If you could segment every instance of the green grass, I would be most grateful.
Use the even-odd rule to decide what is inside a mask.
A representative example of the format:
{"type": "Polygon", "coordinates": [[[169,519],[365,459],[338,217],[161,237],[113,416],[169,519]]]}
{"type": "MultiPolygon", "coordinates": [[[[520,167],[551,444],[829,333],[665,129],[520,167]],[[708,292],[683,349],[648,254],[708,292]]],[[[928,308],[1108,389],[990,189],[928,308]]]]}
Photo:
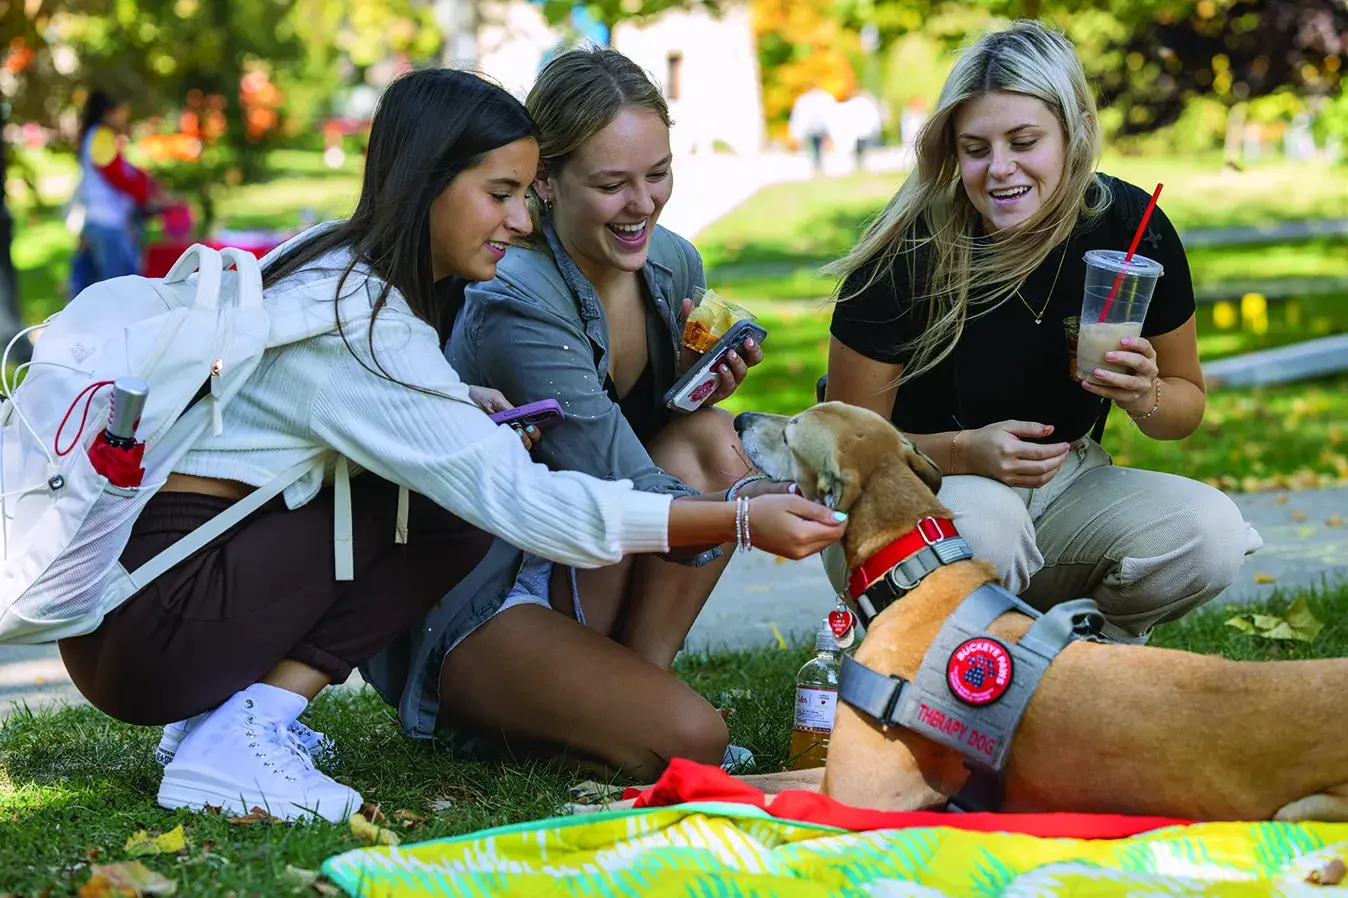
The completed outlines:
{"type": "MultiPolygon", "coordinates": [[[[903,179],[903,174],[875,174],[797,184],[774,184],[698,234],[697,243],[710,270],[725,266],[776,264],[835,259],[852,245],[865,222],[882,207],[903,179]]],[[[1101,169],[1148,189],[1159,181],[1167,184],[1160,203],[1179,230],[1264,225],[1300,220],[1348,217],[1348,168],[1279,163],[1259,166],[1239,175],[1228,175],[1208,165],[1172,158],[1135,158],[1107,157],[1101,169]]]]}
{"type": "MultiPolygon", "coordinates": [[[[154,802],[160,771],[150,758],[159,730],[120,725],[87,706],[32,713],[22,710],[0,725],[0,895],[71,895],[89,878],[88,864],[121,862],[127,838],[142,828],[158,834],[183,823],[191,846],[180,856],[154,856],[140,859],[149,867],[178,882],[178,895],[287,894],[279,879],[288,865],[316,871],[324,858],[359,845],[346,827],[321,824],[236,826],[219,817],[162,811],[154,802]]],[[[425,816],[428,823],[410,831],[393,824],[406,842],[452,836],[494,826],[554,815],[578,778],[548,764],[525,762],[482,764],[452,760],[435,745],[401,737],[389,709],[369,690],[355,694],[325,695],[315,702],[305,719],[336,740],[338,755],[334,772],[389,814],[403,808],[425,816]],[[438,811],[434,802],[452,802],[438,811]]],[[[787,757],[795,672],[810,653],[799,643],[792,648],[682,655],[677,666],[679,675],[718,706],[733,709],[728,718],[732,741],[753,750],[763,770],[781,769],[787,757]]],[[[1152,644],[1249,660],[1343,657],[1348,654],[1348,587],[1347,583],[1303,593],[1325,628],[1313,644],[1267,642],[1224,626],[1232,611],[1204,611],[1159,629],[1152,644]]],[[[1280,615],[1294,596],[1279,595],[1252,610],[1280,615]]]]}
{"type": "MultiPolygon", "coordinates": [[[[1348,374],[1323,380],[1258,389],[1211,391],[1203,426],[1189,438],[1179,441],[1156,441],[1142,435],[1115,409],[1103,442],[1119,463],[1197,478],[1226,489],[1249,490],[1348,481],[1348,374]]],[[[764,346],[764,360],[724,406],[735,412],[747,410],[792,414],[814,403],[815,381],[827,371],[828,307],[819,301],[749,303],[770,334],[764,346]]],[[[1200,353],[1205,360],[1281,345],[1321,334],[1348,332],[1348,295],[1330,295],[1269,306],[1266,332],[1258,334],[1239,328],[1219,330],[1213,322],[1214,307],[1199,308],[1200,353]]]]}

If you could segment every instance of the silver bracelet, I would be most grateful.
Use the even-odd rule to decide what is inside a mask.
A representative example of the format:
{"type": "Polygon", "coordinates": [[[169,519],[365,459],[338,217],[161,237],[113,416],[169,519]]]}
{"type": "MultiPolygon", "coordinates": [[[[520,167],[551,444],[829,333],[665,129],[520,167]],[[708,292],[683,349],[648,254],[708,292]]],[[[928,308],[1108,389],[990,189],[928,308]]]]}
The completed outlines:
{"type": "Polygon", "coordinates": [[[739,491],[750,483],[760,480],[767,479],[767,475],[762,473],[756,473],[744,476],[738,480],[727,489],[725,496],[726,501],[734,500],[738,495],[739,491]]]}
{"type": "Polygon", "coordinates": [[[1127,413],[1135,427],[1139,421],[1150,418],[1159,409],[1161,394],[1161,380],[1158,376],[1155,380],[1155,401],[1153,406],[1146,414],[1136,415],[1128,411],[1127,413]]]}

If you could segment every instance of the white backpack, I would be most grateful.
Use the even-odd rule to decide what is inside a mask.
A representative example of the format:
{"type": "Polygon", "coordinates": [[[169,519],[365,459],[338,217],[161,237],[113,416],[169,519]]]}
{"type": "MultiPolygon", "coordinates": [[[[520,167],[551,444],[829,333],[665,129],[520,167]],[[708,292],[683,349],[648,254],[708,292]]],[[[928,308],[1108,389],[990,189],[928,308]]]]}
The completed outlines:
{"type": "Polygon", "coordinates": [[[266,349],[334,330],[335,320],[308,308],[272,315],[264,302],[259,262],[250,252],[230,248],[219,252],[196,244],[186,251],[163,279],[124,276],[92,285],[50,320],[38,339],[24,379],[0,407],[0,643],[46,642],[93,632],[110,610],[294,483],[314,464],[309,461],[282,473],[138,569],[129,573],[118,563],[136,518],[178,462],[209,426],[219,434],[223,409],[248,380],[266,349]],[[143,486],[116,488],[94,470],[87,455],[90,445],[106,424],[111,388],[98,388],[81,427],[89,387],[121,377],[135,377],[147,382],[150,391],[135,435],[145,443],[143,486]],[[59,449],[54,442],[69,411],[59,449]]]}

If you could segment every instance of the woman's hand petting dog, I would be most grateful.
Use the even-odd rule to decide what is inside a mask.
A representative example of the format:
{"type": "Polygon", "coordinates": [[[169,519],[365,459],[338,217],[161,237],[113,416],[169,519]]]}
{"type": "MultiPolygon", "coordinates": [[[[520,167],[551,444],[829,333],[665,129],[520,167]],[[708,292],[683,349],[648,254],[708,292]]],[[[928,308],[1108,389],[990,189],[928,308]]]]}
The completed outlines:
{"type": "Polygon", "coordinates": [[[952,454],[955,474],[974,474],[992,478],[1012,487],[1036,488],[1048,483],[1061,467],[1070,448],[1070,443],[1034,443],[1022,438],[1045,438],[1053,432],[1053,426],[1032,422],[1010,420],[996,423],[976,430],[962,431],[956,436],[955,450],[952,454]]]}
{"type": "Polygon", "coordinates": [[[798,560],[814,554],[842,538],[846,529],[846,515],[797,495],[773,494],[751,499],[749,505],[750,540],[753,546],[780,556],[798,560]]]}

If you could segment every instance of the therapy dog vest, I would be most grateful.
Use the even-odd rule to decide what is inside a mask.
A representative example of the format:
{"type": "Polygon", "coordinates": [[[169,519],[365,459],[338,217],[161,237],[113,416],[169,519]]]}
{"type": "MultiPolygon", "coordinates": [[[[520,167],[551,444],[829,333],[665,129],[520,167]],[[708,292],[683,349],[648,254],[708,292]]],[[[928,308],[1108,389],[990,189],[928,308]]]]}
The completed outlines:
{"type": "MultiPolygon", "coordinates": [[[[883,728],[898,725],[961,752],[971,776],[950,803],[958,810],[995,810],[1002,802],[1004,769],[1016,728],[1050,663],[1067,644],[1078,639],[1095,639],[1104,621],[1093,599],[1083,598],[1059,604],[1041,614],[998,584],[988,583],[971,592],[944,622],[911,682],[894,675],[886,676],[844,655],[840,674],[839,699],[879,722],[883,728]],[[1011,609],[1028,615],[1035,621],[1017,644],[1005,642],[987,631],[992,622],[1011,609]]],[[[849,585],[866,624],[938,566],[974,557],[972,552],[947,519],[924,518],[917,527],[854,572],[849,585]]]]}

